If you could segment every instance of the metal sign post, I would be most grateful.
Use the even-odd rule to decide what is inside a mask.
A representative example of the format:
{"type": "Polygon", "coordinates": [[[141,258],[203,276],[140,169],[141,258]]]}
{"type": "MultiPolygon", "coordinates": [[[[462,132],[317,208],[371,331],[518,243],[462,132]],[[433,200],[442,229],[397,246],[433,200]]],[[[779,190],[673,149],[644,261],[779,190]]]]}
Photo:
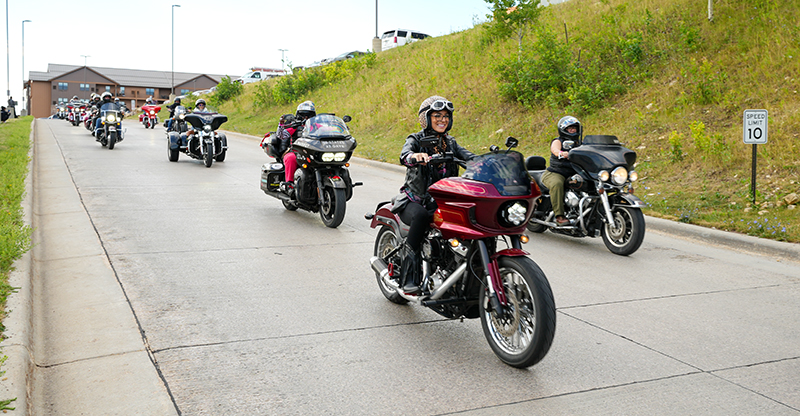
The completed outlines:
{"type": "Polygon", "coordinates": [[[746,144],[752,144],[752,162],[751,185],[751,191],[753,204],[755,204],[756,198],[756,177],[757,155],[757,144],[766,144],[768,139],[768,111],[763,109],[756,110],[745,110],[743,116],[743,142],[746,144]]]}

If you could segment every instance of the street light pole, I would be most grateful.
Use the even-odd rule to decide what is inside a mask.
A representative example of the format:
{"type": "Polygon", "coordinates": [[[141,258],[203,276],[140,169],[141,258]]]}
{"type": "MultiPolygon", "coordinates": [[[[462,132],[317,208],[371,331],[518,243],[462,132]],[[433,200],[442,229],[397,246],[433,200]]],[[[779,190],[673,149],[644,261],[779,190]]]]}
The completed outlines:
{"type": "Polygon", "coordinates": [[[282,71],[285,75],[284,62],[284,52],[288,51],[288,49],[279,49],[280,52],[281,50],[282,56],[281,60],[282,64],[282,71]]]}
{"type": "Polygon", "coordinates": [[[180,5],[173,5],[171,6],[172,16],[172,71],[171,92],[171,96],[174,96],[174,8],[176,7],[180,7],[180,5]]]}
{"type": "MultiPolygon", "coordinates": [[[[25,100],[27,93],[26,88],[24,88],[25,83],[24,66],[24,24],[27,22],[31,22],[31,20],[23,20],[22,23],[22,73],[23,87],[22,104],[22,108],[26,110],[25,104],[25,100]]],[[[26,113],[27,115],[27,110],[26,113]]]]}
{"type": "MultiPolygon", "coordinates": [[[[85,58],[84,68],[83,73],[84,71],[84,84],[86,84],[86,80],[87,64],[87,58],[91,56],[87,55],[80,55],[85,58]]],[[[84,98],[86,98],[85,96],[84,98]]]]}

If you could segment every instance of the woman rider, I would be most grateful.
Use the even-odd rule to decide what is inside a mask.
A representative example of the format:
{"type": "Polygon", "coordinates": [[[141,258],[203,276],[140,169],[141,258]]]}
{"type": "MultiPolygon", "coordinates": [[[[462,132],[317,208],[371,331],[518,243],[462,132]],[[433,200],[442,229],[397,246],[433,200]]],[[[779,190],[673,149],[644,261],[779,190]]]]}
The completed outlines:
{"type": "Polygon", "coordinates": [[[403,284],[402,290],[406,293],[419,293],[422,280],[420,250],[424,234],[437,207],[436,203],[428,192],[428,188],[440,179],[458,175],[458,165],[453,162],[441,164],[429,164],[432,155],[451,151],[457,159],[466,160],[472,159],[476,155],[458,145],[454,137],[447,134],[453,124],[453,104],[442,96],[431,96],[421,103],[418,113],[422,131],[409,135],[401,151],[400,160],[401,164],[407,167],[405,182],[394,202],[393,212],[397,212],[401,220],[410,226],[406,244],[406,255],[403,263],[403,284]]]}

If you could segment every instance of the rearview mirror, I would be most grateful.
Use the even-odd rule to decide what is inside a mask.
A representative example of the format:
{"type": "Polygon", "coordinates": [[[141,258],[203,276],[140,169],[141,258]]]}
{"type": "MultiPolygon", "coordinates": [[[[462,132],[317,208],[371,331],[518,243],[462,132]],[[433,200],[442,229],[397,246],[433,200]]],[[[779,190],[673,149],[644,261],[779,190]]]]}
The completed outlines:
{"type": "Polygon", "coordinates": [[[349,115],[345,115],[342,119],[345,123],[347,123],[351,121],[352,119],[349,115]]]}
{"type": "Polygon", "coordinates": [[[575,143],[575,142],[571,140],[567,140],[562,143],[562,148],[564,151],[568,151],[572,149],[574,147],[575,143]]]}
{"type": "Polygon", "coordinates": [[[518,141],[517,139],[511,136],[508,136],[506,140],[506,145],[508,148],[512,148],[517,147],[519,142],[518,141]]]}

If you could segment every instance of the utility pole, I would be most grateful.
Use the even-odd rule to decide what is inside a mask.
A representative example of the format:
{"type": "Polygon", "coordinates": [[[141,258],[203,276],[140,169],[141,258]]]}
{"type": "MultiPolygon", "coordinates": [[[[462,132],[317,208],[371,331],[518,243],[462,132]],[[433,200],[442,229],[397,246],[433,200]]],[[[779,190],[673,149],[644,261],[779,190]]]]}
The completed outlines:
{"type": "MultiPolygon", "coordinates": [[[[22,74],[23,86],[22,105],[22,109],[26,109],[25,104],[25,98],[27,94],[26,88],[24,87],[25,83],[24,64],[24,24],[27,22],[31,22],[31,20],[23,20],[22,23],[22,74]]],[[[28,112],[26,111],[26,115],[28,112]]]]}
{"type": "Polygon", "coordinates": [[[281,60],[282,64],[282,72],[286,73],[286,72],[284,68],[284,52],[288,51],[288,49],[279,49],[280,52],[281,50],[282,56],[281,60]]]}
{"type": "MultiPolygon", "coordinates": [[[[86,80],[87,64],[87,58],[91,56],[87,55],[80,55],[85,58],[84,69],[84,84],[86,84],[86,80]]],[[[84,93],[83,95],[85,95],[84,93]]],[[[85,96],[84,98],[86,98],[85,96]]],[[[87,86],[88,88],[88,85],[87,86]]]]}
{"type": "Polygon", "coordinates": [[[177,7],[182,7],[179,5],[172,5],[171,9],[172,11],[172,68],[171,95],[171,100],[174,95],[174,8],[177,7]]]}
{"type": "Polygon", "coordinates": [[[7,97],[10,97],[10,58],[9,50],[10,52],[9,40],[9,36],[8,13],[8,0],[6,0],[6,17],[7,39],[7,97]]]}

